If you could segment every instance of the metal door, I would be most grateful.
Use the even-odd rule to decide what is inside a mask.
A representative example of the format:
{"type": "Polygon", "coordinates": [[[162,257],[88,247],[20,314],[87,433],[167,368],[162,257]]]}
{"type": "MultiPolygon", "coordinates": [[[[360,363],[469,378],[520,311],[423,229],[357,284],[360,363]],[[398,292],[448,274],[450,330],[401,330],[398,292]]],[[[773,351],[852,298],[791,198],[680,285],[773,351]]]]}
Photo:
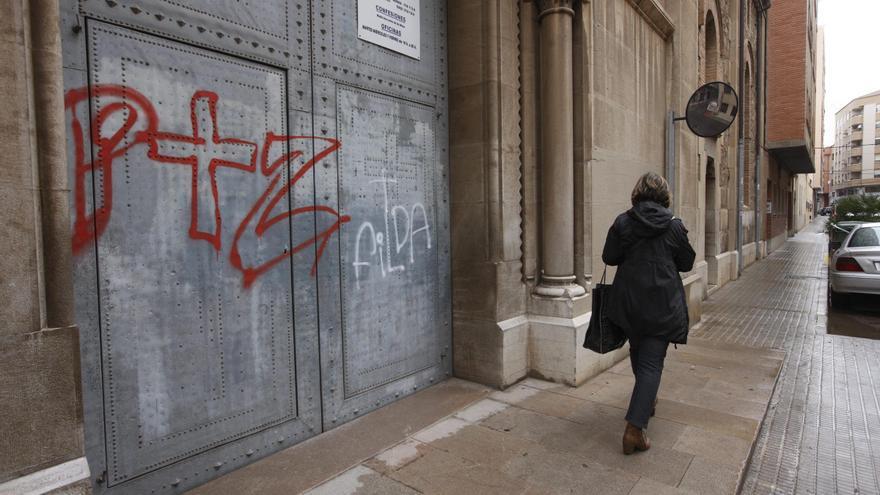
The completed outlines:
{"type": "MultiPolygon", "coordinates": [[[[326,255],[339,263],[321,265],[319,273],[322,373],[323,379],[324,425],[326,430],[444,378],[451,371],[451,345],[447,165],[445,1],[421,0],[419,11],[421,29],[418,59],[358,39],[358,0],[317,0],[312,2],[312,37],[315,133],[337,139],[341,147],[334,160],[316,170],[316,196],[350,217],[327,247],[326,255]]],[[[320,230],[327,220],[318,219],[320,230]]]]}
{"type": "Polygon", "coordinates": [[[81,331],[87,452],[96,491],[114,493],[178,493],[441,379],[450,369],[444,2],[421,1],[421,61],[406,57],[357,39],[356,2],[285,1],[61,0],[77,307],[81,331]]]}

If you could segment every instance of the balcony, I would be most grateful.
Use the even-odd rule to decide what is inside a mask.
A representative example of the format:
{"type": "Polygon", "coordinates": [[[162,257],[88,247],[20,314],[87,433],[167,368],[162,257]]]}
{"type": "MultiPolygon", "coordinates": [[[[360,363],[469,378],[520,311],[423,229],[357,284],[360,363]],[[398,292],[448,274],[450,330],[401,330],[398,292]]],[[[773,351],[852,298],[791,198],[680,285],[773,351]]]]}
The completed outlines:
{"type": "Polygon", "coordinates": [[[862,170],[862,165],[863,164],[860,163],[856,164],[850,164],[850,165],[846,167],[846,171],[849,172],[861,172],[862,170]]]}
{"type": "Polygon", "coordinates": [[[850,149],[850,155],[849,153],[850,158],[859,157],[861,157],[863,153],[863,149],[861,145],[855,146],[854,144],[854,147],[850,149]]]}
{"type": "Polygon", "coordinates": [[[875,178],[871,178],[850,180],[838,183],[833,185],[833,189],[836,191],[844,189],[856,188],[870,186],[880,186],[880,176],[875,178]]]}
{"type": "Polygon", "coordinates": [[[792,174],[809,174],[817,172],[814,162],[814,154],[812,136],[809,130],[810,126],[805,121],[803,138],[799,139],[791,139],[768,142],[766,146],[767,151],[772,155],[779,165],[786,169],[792,174]]]}
{"type": "Polygon", "coordinates": [[[857,140],[861,141],[863,137],[863,133],[862,130],[854,130],[850,133],[849,138],[849,140],[852,141],[857,140]]]}

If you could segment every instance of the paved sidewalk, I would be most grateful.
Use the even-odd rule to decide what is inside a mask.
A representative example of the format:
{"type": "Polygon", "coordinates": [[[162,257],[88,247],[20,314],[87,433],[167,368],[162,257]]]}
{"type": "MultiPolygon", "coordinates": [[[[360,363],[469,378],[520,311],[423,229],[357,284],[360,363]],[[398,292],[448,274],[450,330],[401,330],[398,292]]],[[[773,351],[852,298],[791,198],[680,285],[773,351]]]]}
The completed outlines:
{"type": "Polygon", "coordinates": [[[772,398],[742,484],[742,494],[839,493],[880,494],[880,341],[827,334],[825,240],[819,220],[772,255],[746,270],[741,278],[714,293],[705,304],[702,322],[691,332],[693,344],[672,352],[661,387],[658,414],[649,429],[656,446],[646,453],[628,458],[618,454],[623,412],[632,381],[624,362],[579,388],[570,389],[530,379],[506,392],[497,392],[453,379],[206,485],[196,493],[294,493],[313,488],[316,493],[490,493],[494,491],[517,493],[679,493],[685,491],[731,493],[749,446],[748,427],[757,428],[762,403],[772,391],[772,398]],[[751,359],[779,360],[779,351],[786,352],[777,384],[746,374],[751,390],[723,379],[761,369],[751,359]],[[726,349],[723,356],[702,353],[726,349]]]}
{"type": "Polygon", "coordinates": [[[880,494],[880,341],[827,334],[827,276],[825,257],[827,246],[820,218],[770,257],[745,271],[744,276],[713,294],[704,307],[704,319],[690,334],[715,341],[786,350],[786,360],[741,493],[880,494]]]}
{"type": "Polygon", "coordinates": [[[648,428],[653,445],[648,452],[625,457],[621,452],[621,434],[633,379],[627,360],[576,389],[530,378],[502,392],[453,379],[223,477],[194,491],[207,494],[289,494],[305,490],[311,494],[534,494],[557,493],[638,494],[673,493],[735,493],[783,361],[781,352],[696,340],[690,345],[669,351],[656,415],[648,428]]]}

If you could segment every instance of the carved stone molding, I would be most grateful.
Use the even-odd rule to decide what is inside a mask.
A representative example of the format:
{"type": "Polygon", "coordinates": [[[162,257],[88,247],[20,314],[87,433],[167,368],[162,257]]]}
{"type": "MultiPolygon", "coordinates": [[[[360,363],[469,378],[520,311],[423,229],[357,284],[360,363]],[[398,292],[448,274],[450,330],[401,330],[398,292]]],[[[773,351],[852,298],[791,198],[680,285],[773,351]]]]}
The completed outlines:
{"type": "Polygon", "coordinates": [[[574,0],[537,0],[535,1],[537,9],[539,22],[544,16],[551,14],[558,13],[568,14],[573,17],[574,13],[573,4],[574,0]]]}
{"type": "Polygon", "coordinates": [[[675,30],[675,26],[670,16],[665,11],[660,4],[658,0],[627,0],[640,14],[664,39],[668,39],[675,30]]]}

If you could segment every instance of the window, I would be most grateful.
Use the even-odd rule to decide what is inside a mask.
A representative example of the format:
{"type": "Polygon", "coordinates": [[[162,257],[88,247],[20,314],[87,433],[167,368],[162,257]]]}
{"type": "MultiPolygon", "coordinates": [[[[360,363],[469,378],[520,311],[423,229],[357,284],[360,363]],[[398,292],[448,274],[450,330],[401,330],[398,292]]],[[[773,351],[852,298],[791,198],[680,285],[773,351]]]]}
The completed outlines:
{"type": "Polygon", "coordinates": [[[880,227],[863,227],[856,230],[853,234],[848,244],[848,247],[876,247],[880,246],[880,227]]]}

